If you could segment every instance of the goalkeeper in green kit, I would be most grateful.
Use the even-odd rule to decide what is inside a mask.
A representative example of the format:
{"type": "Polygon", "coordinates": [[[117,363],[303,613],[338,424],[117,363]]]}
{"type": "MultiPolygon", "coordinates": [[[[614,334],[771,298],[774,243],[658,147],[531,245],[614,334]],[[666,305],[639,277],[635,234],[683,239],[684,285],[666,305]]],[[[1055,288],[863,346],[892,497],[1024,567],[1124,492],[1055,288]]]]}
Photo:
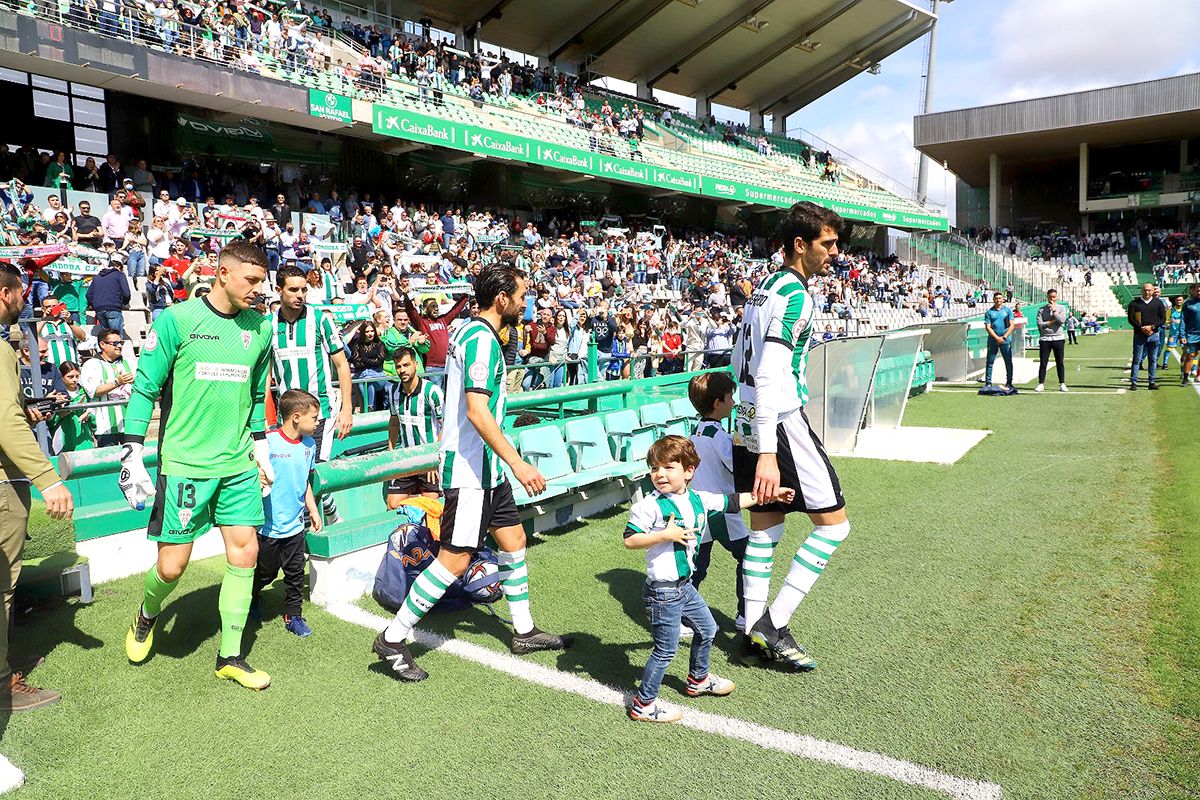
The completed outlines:
{"type": "Polygon", "coordinates": [[[119,485],[131,507],[140,508],[154,496],[147,537],[158,546],[157,563],[145,575],[143,599],[126,638],[126,655],[133,664],[143,662],[151,652],[155,623],[165,599],[177,586],[191,556],[193,542],[216,524],[224,540],[227,561],[218,601],[222,632],[215,674],[257,691],[269,686],[269,675],[248,665],[242,654],[242,636],[250,605],[257,554],[257,527],[264,523],[263,497],[273,480],[265,434],[265,400],[270,363],[270,320],[250,309],[267,276],[267,259],[263,250],[240,240],[222,249],[211,293],[167,308],[154,323],[141,352],[131,398],[127,408],[119,485]],[[156,402],[161,396],[159,474],[154,484],[144,467],[144,438],[156,402]]]}

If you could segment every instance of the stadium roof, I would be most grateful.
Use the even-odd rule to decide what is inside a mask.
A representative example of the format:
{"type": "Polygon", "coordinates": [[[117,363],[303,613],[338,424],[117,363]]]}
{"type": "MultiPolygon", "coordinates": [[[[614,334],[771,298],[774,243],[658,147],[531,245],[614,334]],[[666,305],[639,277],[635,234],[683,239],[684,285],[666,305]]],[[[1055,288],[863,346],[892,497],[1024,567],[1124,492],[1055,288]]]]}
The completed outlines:
{"type": "Polygon", "coordinates": [[[703,95],[720,104],[762,112],[790,114],[927,33],[935,16],[905,0],[553,0],[414,0],[396,4],[433,20],[438,27],[476,29],[478,38],[493,44],[562,61],[588,64],[591,71],[687,96],[703,95]]]}
{"type": "Polygon", "coordinates": [[[950,170],[971,186],[987,185],[990,154],[997,154],[1002,162],[1035,159],[1076,158],[1083,141],[1093,148],[1195,137],[1200,129],[1200,72],[1168,78],[1008,103],[927,114],[914,118],[914,146],[937,162],[948,162],[950,170]]]}

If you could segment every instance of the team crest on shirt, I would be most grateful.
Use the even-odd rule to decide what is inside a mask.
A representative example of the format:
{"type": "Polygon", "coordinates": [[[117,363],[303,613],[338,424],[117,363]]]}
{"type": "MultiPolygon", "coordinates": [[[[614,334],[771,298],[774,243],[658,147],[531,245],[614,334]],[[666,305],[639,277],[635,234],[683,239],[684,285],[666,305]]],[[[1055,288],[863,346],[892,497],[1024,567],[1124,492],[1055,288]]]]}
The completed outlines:
{"type": "Polygon", "coordinates": [[[146,338],[143,349],[148,352],[156,349],[158,341],[157,332],[152,329],[149,332],[146,338]]]}
{"type": "Polygon", "coordinates": [[[178,516],[181,527],[186,528],[188,525],[193,515],[193,511],[189,509],[181,509],[178,514],[178,516]]]}
{"type": "Polygon", "coordinates": [[[487,365],[478,362],[471,365],[468,371],[468,374],[471,379],[476,382],[481,382],[487,379],[488,375],[487,365]]]}
{"type": "Polygon", "coordinates": [[[242,331],[241,336],[244,348],[244,349],[248,351],[253,335],[251,331],[242,331]]]}

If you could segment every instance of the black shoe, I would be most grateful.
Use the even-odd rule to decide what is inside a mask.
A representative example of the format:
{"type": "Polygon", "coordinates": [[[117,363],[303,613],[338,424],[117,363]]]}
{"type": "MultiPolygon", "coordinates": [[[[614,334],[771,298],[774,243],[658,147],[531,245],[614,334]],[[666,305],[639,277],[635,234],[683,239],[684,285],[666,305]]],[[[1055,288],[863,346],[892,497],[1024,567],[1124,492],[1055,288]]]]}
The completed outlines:
{"type": "Polygon", "coordinates": [[[787,627],[776,628],[771,621],[769,614],[764,614],[751,629],[750,637],[754,643],[769,650],[777,660],[787,664],[797,671],[810,671],[816,668],[816,662],[808,655],[803,647],[796,643],[787,627]]]}
{"type": "Polygon", "coordinates": [[[511,652],[518,655],[522,655],[542,651],[555,651],[567,649],[571,643],[571,638],[557,635],[542,631],[535,627],[530,631],[524,634],[514,634],[511,643],[511,652]]]}
{"type": "Polygon", "coordinates": [[[374,641],[372,649],[376,655],[387,662],[397,678],[407,682],[418,682],[428,678],[428,673],[416,664],[407,647],[403,642],[395,644],[389,642],[385,639],[384,632],[380,632],[374,641]]]}
{"type": "Polygon", "coordinates": [[[750,666],[755,666],[765,662],[774,661],[774,654],[767,648],[757,643],[748,635],[741,636],[741,647],[740,652],[737,658],[743,665],[750,666]]]}
{"type": "Polygon", "coordinates": [[[1129,391],[1137,391],[1138,387],[1136,383],[1131,383],[1129,387],[1129,391]]]}
{"type": "Polygon", "coordinates": [[[1156,382],[1151,382],[1148,386],[1149,391],[1150,390],[1156,390],[1159,388],[1156,382]]]}

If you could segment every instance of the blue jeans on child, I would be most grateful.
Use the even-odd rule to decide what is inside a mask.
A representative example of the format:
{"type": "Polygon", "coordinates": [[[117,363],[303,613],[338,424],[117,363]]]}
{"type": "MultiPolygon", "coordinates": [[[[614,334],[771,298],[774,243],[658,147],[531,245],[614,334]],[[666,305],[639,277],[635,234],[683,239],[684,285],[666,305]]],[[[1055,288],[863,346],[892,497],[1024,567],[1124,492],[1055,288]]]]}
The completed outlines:
{"type": "Polygon", "coordinates": [[[643,673],[637,694],[638,701],[646,705],[658,696],[663,677],[678,648],[681,622],[685,620],[694,633],[690,653],[689,674],[697,679],[708,675],[711,647],[717,631],[717,626],[707,605],[688,578],[678,582],[646,582],[643,594],[643,601],[650,619],[654,647],[643,673]]]}

